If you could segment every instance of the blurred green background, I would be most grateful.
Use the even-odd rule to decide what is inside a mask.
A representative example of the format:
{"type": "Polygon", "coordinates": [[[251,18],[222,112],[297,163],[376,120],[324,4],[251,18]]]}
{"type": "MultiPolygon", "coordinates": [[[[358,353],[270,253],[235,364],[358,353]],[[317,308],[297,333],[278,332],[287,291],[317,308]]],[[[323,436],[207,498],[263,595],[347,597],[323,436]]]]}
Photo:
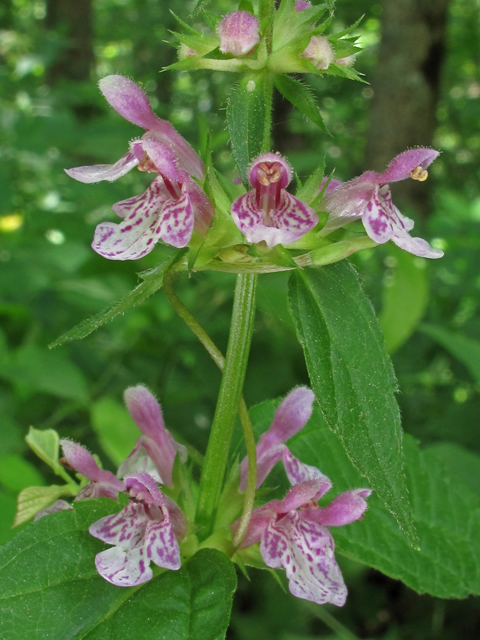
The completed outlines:
{"type": "MultiPolygon", "coordinates": [[[[52,428],[102,454],[105,466],[114,469],[138,436],[121,400],[124,388],[142,382],[160,398],[168,428],[201,450],[205,448],[221,375],[188,330],[177,318],[161,292],[85,339],[49,351],[48,344],[73,326],[119,299],[139,282],[137,273],[158,264],[166,253],[160,246],[139,262],[108,262],[89,249],[95,227],[101,220],[115,220],[111,204],[145,190],[149,177],[132,171],[115,184],[82,185],[65,176],[63,167],[114,162],[141,131],[110,110],[95,84],[105,74],[120,72],[143,84],[158,115],[169,120],[201,152],[209,134],[216,167],[232,178],[235,174],[225,123],[225,104],[236,77],[219,73],[159,72],[177,58],[169,30],[178,28],[170,9],[185,20],[193,6],[177,0],[4,0],[0,8],[0,412],[0,544],[11,538],[16,495],[25,486],[47,484],[54,480],[23,443],[29,426],[52,428]]],[[[428,262],[387,246],[359,254],[353,258],[378,313],[398,377],[404,428],[437,453],[448,469],[480,493],[480,332],[479,303],[480,195],[478,162],[480,147],[480,1],[442,0],[443,14],[430,19],[437,0],[394,2],[396,9],[405,7],[404,41],[383,37],[392,31],[392,0],[339,0],[332,31],[338,31],[366,14],[356,33],[364,50],[354,65],[371,85],[325,76],[310,79],[331,134],[328,138],[278,98],[275,105],[275,146],[288,156],[301,180],[326,156],[328,170],[344,181],[369,168],[382,170],[388,158],[414,144],[431,144],[442,151],[426,183],[397,193],[403,212],[416,220],[415,232],[446,251],[443,260],[428,262]],[[427,101],[409,111],[410,99],[396,100],[406,120],[405,131],[394,130],[400,120],[384,101],[407,78],[414,96],[422,96],[422,77],[431,88],[427,101]],[[421,61],[404,60],[398,51],[413,52],[408,42],[420,19],[432,29],[417,43],[434,42],[421,61]],[[391,61],[398,71],[392,90],[385,78],[391,61]],[[385,144],[402,145],[380,162],[385,144]],[[421,139],[408,137],[417,129],[421,139]]],[[[480,636],[478,601],[446,602],[418,595],[393,580],[340,558],[351,596],[343,610],[313,607],[288,597],[267,573],[257,572],[252,582],[241,579],[229,636],[231,640],[309,640],[313,638],[453,639],[480,636]]],[[[277,274],[260,277],[259,305],[245,390],[248,405],[287,393],[294,385],[308,382],[305,366],[288,314],[285,294],[287,275],[277,274]]],[[[222,350],[227,343],[234,275],[203,273],[177,279],[178,293],[222,350]]],[[[217,15],[236,8],[232,2],[212,2],[208,5],[217,15]]],[[[203,24],[201,13],[190,20],[196,27],[203,24]]]]}

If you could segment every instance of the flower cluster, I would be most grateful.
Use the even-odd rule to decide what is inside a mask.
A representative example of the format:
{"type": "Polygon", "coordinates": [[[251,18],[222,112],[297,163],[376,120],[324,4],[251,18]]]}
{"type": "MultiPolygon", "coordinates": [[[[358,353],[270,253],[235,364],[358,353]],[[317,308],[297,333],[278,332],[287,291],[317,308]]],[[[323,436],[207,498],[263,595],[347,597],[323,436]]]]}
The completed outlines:
{"type": "MultiPolygon", "coordinates": [[[[311,390],[301,387],[291,392],[277,409],[271,427],[261,438],[257,446],[257,489],[262,484],[276,462],[283,460],[285,471],[292,487],[283,500],[273,500],[253,511],[246,534],[241,545],[240,550],[260,542],[260,553],[266,565],[272,568],[284,567],[289,583],[289,589],[294,596],[320,604],[331,603],[341,607],[345,602],[347,591],[341,572],[334,558],[334,540],[327,527],[347,525],[362,518],[366,508],[366,499],[372,492],[368,489],[357,489],[345,492],[337,496],[328,507],[320,508],[318,502],[332,487],[332,482],[315,467],[304,464],[293,455],[284,443],[303,427],[311,415],[314,396],[311,390]]],[[[241,466],[241,489],[246,487],[247,459],[241,466]]],[[[233,533],[237,530],[239,522],[232,524],[233,533]]]]}
{"type": "MultiPolygon", "coordinates": [[[[88,483],[77,494],[75,501],[98,497],[117,498],[120,491],[126,493],[130,500],[126,507],[114,515],[105,517],[92,524],[89,529],[91,535],[113,546],[97,555],[95,562],[99,575],[116,586],[137,586],[152,578],[151,562],[162,568],[176,570],[182,566],[178,541],[185,537],[188,525],[186,518],[175,502],[158,489],[158,485],[171,486],[174,461],[177,453],[182,462],[186,462],[186,448],[177,442],[165,427],[160,406],[154,396],[142,384],[125,390],[125,401],[133,419],[143,434],[138,440],[132,453],[120,466],[116,475],[100,468],[92,455],[81,445],[65,439],[60,441],[67,464],[87,479],[88,483]]],[[[57,511],[73,508],[66,501],[58,500],[48,508],[37,514],[36,519],[57,511]]]]}

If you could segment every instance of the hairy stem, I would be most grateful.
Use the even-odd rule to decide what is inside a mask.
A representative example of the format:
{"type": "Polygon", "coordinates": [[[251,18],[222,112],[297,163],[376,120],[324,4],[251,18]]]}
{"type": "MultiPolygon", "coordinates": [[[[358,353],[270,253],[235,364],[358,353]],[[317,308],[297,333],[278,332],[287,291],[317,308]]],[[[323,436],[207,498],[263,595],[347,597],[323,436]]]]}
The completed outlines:
{"type": "MultiPolygon", "coordinates": [[[[248,462],[247,484],[241,520],[234,539],[234,546],[239,547],[247,529],[254,503],[256,484],[256,445],[253,430],[245,401],[242,394],[238,409],[247,450],[248,462]]],[[[175,270],[171,269],[165,274],[163,286],[165,294],[174,309],[201,342],[219,369],[223,372],[225,365],[225,358],[207,333],[193,315],[181,301],[174,288],[175,270]]]]}
{"type": "Polygon", "coordinates": [[[234,545],[239,546],[247,528],[254,502],[256,481],[256,452],[254,435],[245,402],[241,394],[253,327],[253,320],[255,305],[256,277],[248,276],[239,276],[236,287],[230,337],[227,352],[227,365],[224,357],[203,328],[179,299],[173,287],[173,278],[175,273],[174,269],[166,274],[164,281],[164,292],[175,310],[200,340],[216,364],[224,373],[201,481],[197,521],[206,526],[210,526],[218,506],[236,413],[239,412],[246,444],[248,459],[248,468],[247,485],[241,521],[235,537],[234,545]],[[209,478],[213,478],[213,485],[208,484],[209,478]],[[236,406],[231,400],[237,396],[236,406]],[[228,368],[229,357],[233,363],[228,368]],[[236,378],[239,373],[242,379],[236,378]]]}

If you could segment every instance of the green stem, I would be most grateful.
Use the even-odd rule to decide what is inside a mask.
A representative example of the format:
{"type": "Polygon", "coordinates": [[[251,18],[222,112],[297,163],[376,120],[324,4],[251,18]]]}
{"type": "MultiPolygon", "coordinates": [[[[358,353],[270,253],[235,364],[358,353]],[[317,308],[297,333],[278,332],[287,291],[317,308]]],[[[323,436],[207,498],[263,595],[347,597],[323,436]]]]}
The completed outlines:
{"type": "MultiPolygon", "coordinates": [[[[247,450],[248,462],[247,483],[242,514],[233,545],[238,548],[247,530],[255,498],[256,482],[256,443],[247,407],[242,394],[238,410],[247,450]]],[[[173,284],[175,272],[171,270],[165,274],[163,286],[165,294],[174,309],[198,338],[219,368],[223,372],[225,364],[225,358],[210,337],[196,319],[178,297],[173,284]]]]}
{"type": "Polygon", "coordinates": [[[253,329],[257,276],[250,274],[238,274],[235,292],[230,333],[221,385],[204,464],[200,485],[196,518],[197,524],[205,527],[204,535],[209,536],[219,503],[228,457],[235,419],[239,406],[245,376],[253,329]]]}

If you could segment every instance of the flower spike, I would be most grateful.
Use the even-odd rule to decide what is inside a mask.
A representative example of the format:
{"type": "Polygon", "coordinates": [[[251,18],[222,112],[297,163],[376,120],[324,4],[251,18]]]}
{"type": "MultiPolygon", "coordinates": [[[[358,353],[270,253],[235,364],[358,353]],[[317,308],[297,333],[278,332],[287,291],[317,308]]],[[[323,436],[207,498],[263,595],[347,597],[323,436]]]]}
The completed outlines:
{"type": "Polygon", "coordinates": [[[400,213],[393,203],[389,183],[411,178],[423,182],[428,176],[427,168],[439,155],[438,151],[426,148],[416,148],[404,152],[395,157],[383,173],[367,172],[350,181],[328,189],[323,201],[325,210],[331,214],[322,232],[323,235],[352,221],[361,218],[368,236],[380,245],[391,240],[399,247],[417,256],[429,258],[439,258],[443,256],[443,251],[432,247],[423,238],[412,238],[409,233],[413,228],[414,222],[400,213]]]}

